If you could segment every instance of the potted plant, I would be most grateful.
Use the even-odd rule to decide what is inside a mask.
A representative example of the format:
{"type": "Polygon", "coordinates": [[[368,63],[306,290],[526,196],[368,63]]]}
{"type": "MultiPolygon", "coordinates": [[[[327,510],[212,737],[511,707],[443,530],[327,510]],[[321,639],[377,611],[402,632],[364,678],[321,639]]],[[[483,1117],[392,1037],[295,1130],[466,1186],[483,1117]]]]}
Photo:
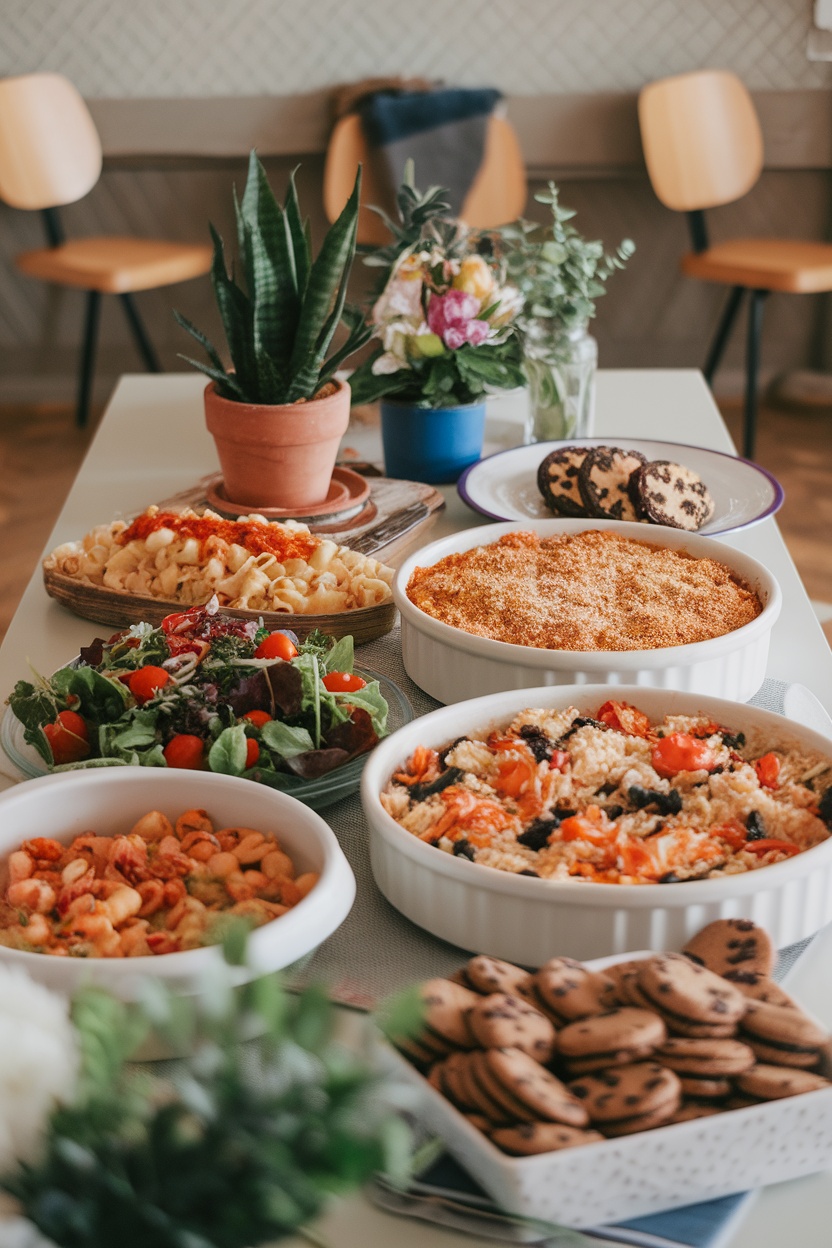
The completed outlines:
{"type": "Polygon", "coordinates": [[[313,261],[308,223],[302,220],[293,173],[282,207],[276,200],[255,151],[251,151],[244,197],[235,203],[240,262],[229,275],[222,238],[211,226],[214,249],[211,279],[231,362],[227,368],[209,338],[177,312],[177,320],[204,349],[209,362],[187,360],[212,380],[205,392],[206,423],[216,442],[227,498],[235,503],[256,507],[291,509],[319,503],[326,499],[339,444],[349,420],[350,390],[346,383],[335,378],[336,369],[371,336],[361,314],[345,307],[347,284],[355,252],[361,171],[344,210],[326,234],[317,256],[313,261]],[[340,348],[328,355],[335,332],[342,318],[348,326],[348,337],[340,348]]]}
{"type": "Polygon", "coordinates": [[[613,255],[605,253],[602,242],[586,240],[570,222],[576,211],[560,206],[558,187],[550,181],[547,189],[535,195],[536,201],[550,206],[552,218],[549,227],[521,219],[500,230],[500,246],[509,276],[521,293],[523,302],[516,320],[530,392],[531,418],[528,441],[570,438],[590,433],[598,343],[586,330],[596,310],[595,300],[605,293],[607,280],[617,270],[623,268],[636,247],[630,239],[623,240],[613,255]]]}
{"type": "Polygon", "coordinates": [[[365,262],[383,268],[382,287],[369,312],[373,335],[379,341],[375,350],[351,377],[353,403],[380,400],[385,469],[390,476],[410,477],[434,483],[455,481],[464,468],[481,456],[487,392],[523,385],[520,344],[515,332],[514,317],[521,303],[517,290],[506,283],[503,263],[495,256],[489,237],[469,232],[460,222],[451,219],[447,193],[439,187],[421,195],[412,185],[412,168],[397,195],[398,221],[381,214],[394,239],[391,244],[370,254],[365,262]]]}

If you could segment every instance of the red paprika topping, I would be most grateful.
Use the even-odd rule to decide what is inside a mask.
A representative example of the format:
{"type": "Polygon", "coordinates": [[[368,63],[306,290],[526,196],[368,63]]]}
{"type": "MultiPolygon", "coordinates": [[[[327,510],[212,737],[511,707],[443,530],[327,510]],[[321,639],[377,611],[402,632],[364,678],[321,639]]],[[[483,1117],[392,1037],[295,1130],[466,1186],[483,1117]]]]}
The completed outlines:
{"type": "Polygon", "coordinates": [[[309,534],[294,532],[280,526],[252,521],[237,521],[178,515],[172,512],[161,511],[154,514],[145,513],[137,517],[117,538],[122,546],[134,540],[144,540],[153,532],[163,528],[171,529],[181,539],[193,538],[203,544],[213,536],[227,543],[239,545],[254,554],[266,553],[275,555],[281,564],[290,558],[308,560],[318,544],[316,539],[309,534]]]}

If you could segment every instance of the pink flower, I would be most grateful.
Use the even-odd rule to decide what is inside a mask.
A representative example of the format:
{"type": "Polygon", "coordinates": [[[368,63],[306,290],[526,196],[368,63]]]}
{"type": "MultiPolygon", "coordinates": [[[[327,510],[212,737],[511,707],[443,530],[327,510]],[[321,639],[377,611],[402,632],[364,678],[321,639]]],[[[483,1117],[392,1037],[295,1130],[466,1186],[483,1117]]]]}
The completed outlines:
{"type": "Polygon", "coordinates": [[[466,343],[470,343],[475,346],[481,344],[487,336],[489,329],[487,322],[475,318],[480,308],[480,301],[473,295],[461,290],[452,289],[443,295],[433,294],[428,305],[427,317],[429,329],[441,337],[443,342],[450,349],[457,349],[466,343]]]}

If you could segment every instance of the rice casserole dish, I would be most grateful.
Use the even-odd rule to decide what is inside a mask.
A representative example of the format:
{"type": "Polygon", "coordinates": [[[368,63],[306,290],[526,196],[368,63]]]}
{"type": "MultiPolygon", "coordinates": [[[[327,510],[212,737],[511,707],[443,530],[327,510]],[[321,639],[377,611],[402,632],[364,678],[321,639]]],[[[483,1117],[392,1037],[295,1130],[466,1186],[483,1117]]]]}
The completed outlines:
{"type": "Polygon", "coordinates": [[[790,748],[769,749],[761,734],[737,734],[703,716],[672,715],[655,722],[626,702],[607,701],[590,717],[571,707],[563,710],[528,708],[516,715],[508,727],[467,735],[437,750],[420,745],[381,793],[383,809],[409,833],[444,852],[510,873],[561,881],[637,884],[670,883],[740,874],[783,861],[828,839],[832,825],[832,762],[821,754],[790,748]]]}

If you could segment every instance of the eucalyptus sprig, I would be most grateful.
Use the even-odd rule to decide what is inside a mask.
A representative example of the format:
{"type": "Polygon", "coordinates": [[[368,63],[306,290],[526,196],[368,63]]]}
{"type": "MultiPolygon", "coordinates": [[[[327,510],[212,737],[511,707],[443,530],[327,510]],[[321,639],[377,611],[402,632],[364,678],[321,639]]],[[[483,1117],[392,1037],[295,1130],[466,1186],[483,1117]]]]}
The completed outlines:
{"type": "MultiPolygon", "coordinates": [[[[137,1015],[103,992],[88,992],[76,1001],[74,1022],[80,1037],[82,1072],[76,1100],[52,1113],[42,1159],[0,1179],[0,1186],[17,1198],[26,1217],[60,1248],[250,1248],[300,1231],[320,1210],[329,1193],[349,1190],[380,1168],[401,1170],[410,1145],[406,1126],[392,1110],[389,1089],[364,1056],[348,1052],[333,1041],[334,1008],[319,987],[292,995],[271,975],[234,990],[231,971],[215,979],[199,1001],[172,995],[159,984],[146,990],[137,1015]],[[149,1023],[193,1054],[168,1075],[134,1073],[127,1060],[149,1023]],[[259,1041],[243,1043],[254,1028],[264,1033],[259,1041]]],[[[225,941],[227,955],[239,961],[245,942],[233,927],[225,941]]]]}
{"type": "Polygon", "coordinates": [[[536,194],[535,200],[550,207],[552,218],[550,226],[521,219],[499,230],[499,238],[510,278],[522,293],[524,302],[517,324],[522,335],[539,337],[547,331],[554,337],[586,324],[596,313],[595,300],[606,292],[606,283],[615,271],[623,269],[636,248],[631,239],[624,239],[613,253],[606,253],[602,242],[585,239],[571,222],[576,215],[575,210],[560,206],[558,186],[550,180],[547,189],[536,194]]]}

